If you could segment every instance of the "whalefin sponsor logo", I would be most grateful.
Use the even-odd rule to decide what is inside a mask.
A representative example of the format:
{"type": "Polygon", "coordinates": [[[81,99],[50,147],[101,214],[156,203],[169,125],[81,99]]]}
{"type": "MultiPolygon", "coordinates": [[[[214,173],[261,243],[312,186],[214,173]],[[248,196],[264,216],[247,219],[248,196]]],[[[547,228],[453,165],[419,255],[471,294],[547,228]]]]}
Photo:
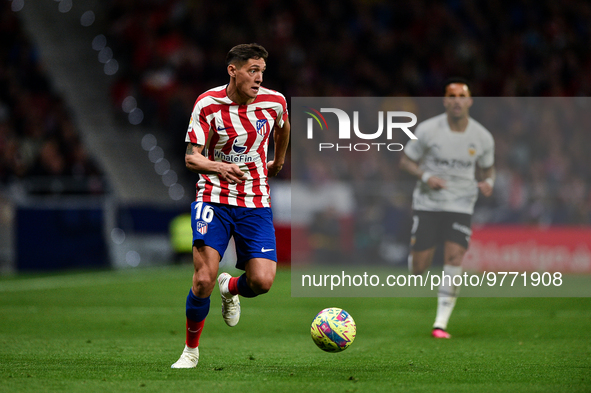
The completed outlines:
{"type": "Polygon", "coordinates": [[[256,157],[244,154],[226,154],[218,150],[214,150],[214,159],[217,161],[221,161],[231,163],[248,163],[257,161],[256,157]]]}
{"type": "Polygon", "coordinates": [[[238,139],[237,137],[236,139],[234,139],[232,147],[232,151],[237,154],[242,154],[246,152],[247,148],[246,146],[239,144],[238,139]]]}

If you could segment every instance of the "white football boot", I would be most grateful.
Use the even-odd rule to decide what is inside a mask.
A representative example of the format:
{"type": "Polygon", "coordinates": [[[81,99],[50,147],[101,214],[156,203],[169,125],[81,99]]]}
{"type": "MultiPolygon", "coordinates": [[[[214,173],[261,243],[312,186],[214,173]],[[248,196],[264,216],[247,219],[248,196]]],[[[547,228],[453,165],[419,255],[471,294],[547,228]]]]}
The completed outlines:
{"type": "Polygon", "coordinates": [[[232,276],[226,272],[222,272],[218,277],[218,281],[222,302],[222,315],[224,320],[228,326],[233,327],[239,322],[241,311],[240,303],[238,295],[232,295],[229,291],[228,287],[229,281],[232,276]]]}
{"type": "Polygon", "coordinates": [[[171,368],[194,368],[197,366],[199,358],[199,351],[198,347],[196,348],[190,348],[186,346],[178,361],[171,365],[171,368]]]}

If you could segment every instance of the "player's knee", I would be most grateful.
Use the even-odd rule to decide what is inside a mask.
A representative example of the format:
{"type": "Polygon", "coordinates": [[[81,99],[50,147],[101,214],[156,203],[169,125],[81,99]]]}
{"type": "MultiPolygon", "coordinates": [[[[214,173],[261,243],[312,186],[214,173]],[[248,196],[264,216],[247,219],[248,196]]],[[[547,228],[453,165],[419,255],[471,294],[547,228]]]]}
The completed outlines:
{"type": "Polygon", "coordinates": [[[195,271],[193,278],[193,291],[195,296],[202,297],[206,297],[212,294],[215,285],[216,277],[207,271],[195,271]]]}
{"type": "Polygon", "coordinates": [[[461,266],[464,255],[464,253],[462,252],[456,252],[446,256],[445,260],[445,264],[448,265],[457,266],[461,266]]]}

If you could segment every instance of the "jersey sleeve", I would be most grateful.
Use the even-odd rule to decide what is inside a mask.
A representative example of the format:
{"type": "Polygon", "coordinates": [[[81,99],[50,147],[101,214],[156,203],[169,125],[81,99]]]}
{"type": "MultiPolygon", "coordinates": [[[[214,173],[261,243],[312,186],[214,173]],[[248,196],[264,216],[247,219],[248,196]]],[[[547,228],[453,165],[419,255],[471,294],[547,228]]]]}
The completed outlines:
{"type": "Polygon", "coordinates": [[[279,94],[280,98],[279,102],[281,107],[281,109],[277,116],[276,123],[278,126],[282,128],[284,124],[288,117],[288,113],[287,104],[285,97],[281,94],[279,94]]]}
{"type": "Polygon", "coordinates": [[[425,127],[421,124],[419,124],[416,129],[415,132],[417,139],[410,139],[404,148],[404,153],[412,160],[417,162],[422,158],[425,153],[427,147],[425,143],[425,127]]]}
{"type": "Polygon", "coordinates": [[[199,101],[197,101],[194,107],[190,120],[185,140],[185,142],[199,145],[203,145],[206,143],[209,131],[210,126],[207,120],[199,101]]]}
{"type": "Polygon", "coordinates": [[[494,140],[491,134],[487,132],[487,135],[485,133],[483,154],[479,157],[478,161],[478,165],[482,168],[488,168],[494,165],[494,155],[495,145],[494,140]]]}

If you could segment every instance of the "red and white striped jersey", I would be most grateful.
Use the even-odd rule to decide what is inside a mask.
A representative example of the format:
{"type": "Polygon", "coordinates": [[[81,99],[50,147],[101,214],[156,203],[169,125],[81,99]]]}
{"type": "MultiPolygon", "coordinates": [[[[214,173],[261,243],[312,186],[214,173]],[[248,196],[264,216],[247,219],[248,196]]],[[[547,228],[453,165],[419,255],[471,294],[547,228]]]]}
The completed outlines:
{"type": "Polygon", "coordinates": [[[270,135],[276,123],[281,128],[288,115],[286,99],[281,93],[266,88],[260,87],[256,98],[251,104],[239,105],[231,101],[226,93],[226,84],[209,90],[199,96],[195,103],[185,141],[195,144],[206,146],[205,155],[211,160],[237,164],[245,174],[246,180],[239,184],[231,184],[214,174],[201,174],[196,186],[196,200],[200,201],[225,204],[243,207],[270,207],[269,185],[267,179],[267,149],[270,135]]]}

